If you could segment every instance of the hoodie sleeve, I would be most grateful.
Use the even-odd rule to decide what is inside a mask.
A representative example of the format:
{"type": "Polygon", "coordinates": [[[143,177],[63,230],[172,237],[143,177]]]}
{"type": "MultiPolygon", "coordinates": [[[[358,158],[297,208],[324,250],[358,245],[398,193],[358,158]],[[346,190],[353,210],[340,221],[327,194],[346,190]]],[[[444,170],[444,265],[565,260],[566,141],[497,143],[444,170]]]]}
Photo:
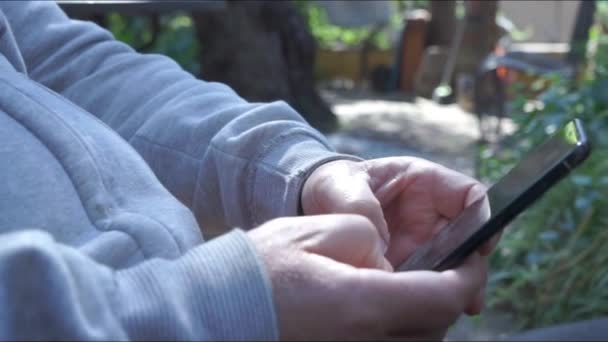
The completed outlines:
{"type": "Polygon", "coordinates": [[[0,307],[0,340],[269,340],[278,340],[278,333],[269,283],[255,251],[246,234],[236,230],[194,249],[175,260],[153,259],[128,269],[116,271],[93,261],[74,249],[58,243],[46,233],[30,230],[0,235],[0,307]]]}
{"type": "Polygon", "coordinates": [[[284,102],[263,103],[248,103],[223,84],[201,81],[184,71],[173,61],[163,56],[138,54],[126,45],[115,40],[109,32],[91,23],[70,20],[53,1],[36,2],[4,1],[0,4],[10,24],[30,77],[61,94],[99,118],[115,130],[141,154],[164,185],[192,210],[205,231],[209,229],[221,231],[232,226],[250,228],[275,217],[297,215],[300,191],[307,175],[319,165],[335,159],[359,159],[334,152],[322,134],[309,126],[302,117],[284,102]]]}

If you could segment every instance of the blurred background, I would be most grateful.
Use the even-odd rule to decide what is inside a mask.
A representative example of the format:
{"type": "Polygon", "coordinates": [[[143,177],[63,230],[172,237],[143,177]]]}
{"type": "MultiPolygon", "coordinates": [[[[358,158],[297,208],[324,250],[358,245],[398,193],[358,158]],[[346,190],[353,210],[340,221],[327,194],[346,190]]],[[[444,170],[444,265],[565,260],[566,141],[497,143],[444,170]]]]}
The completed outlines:
{"type": "Polygon", "coordinates": [[[314,126],[324,132],[337,150],[369,158],[407,154],[427,158],[492,183],[512,167],[529,149],[574,116],[584,120],[595,149],[589,161],[515,221],[504,234],[497,252],[492,257],[493,270],[488,287],[488,307],[481,317],[462,319],[449,333],[451,339],[492,339],[515,331],[608,315],[608,149],[608,1],[433,1],[429,0],[351,1],[61,1],[57,1],[71,17],[94,21],[140,52],[167,54],[186,70],[203,79],[227,83],[249,101],[286,100],[314,126]]]}

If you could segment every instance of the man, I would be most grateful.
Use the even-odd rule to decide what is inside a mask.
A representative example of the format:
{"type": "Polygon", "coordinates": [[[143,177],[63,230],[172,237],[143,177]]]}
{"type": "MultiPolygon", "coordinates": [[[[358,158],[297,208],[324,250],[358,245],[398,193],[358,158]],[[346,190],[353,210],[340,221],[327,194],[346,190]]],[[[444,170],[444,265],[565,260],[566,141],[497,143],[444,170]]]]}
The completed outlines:
{"type": "Polygon", "coordinates": [[[367,161],[332,152],[325,139],[284,103],[254,104],[245,102],[225,85],[198,81],[166,57],[138,54],[92,23],[70,21],[53,2],[2,1],[0,5],[0,272],[0,339],[168,339],[175,340],[440,338],[461,313],[478,313],[482,307],[488,245],[459,268],[452,271],[392,273],[392,269],[468,204],[483,195],[483,188],[472,179],[432,163],[414,158],[391,158],[367,161]],[[222,235],[204,244],[203,236],[222,235]]]}

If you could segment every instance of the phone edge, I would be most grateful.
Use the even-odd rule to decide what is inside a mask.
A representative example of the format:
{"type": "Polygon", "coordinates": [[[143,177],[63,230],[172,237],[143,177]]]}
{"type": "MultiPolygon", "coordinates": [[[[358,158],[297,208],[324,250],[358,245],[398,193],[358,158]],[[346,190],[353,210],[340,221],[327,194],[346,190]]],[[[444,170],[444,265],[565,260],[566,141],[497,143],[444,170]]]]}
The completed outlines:
{"type": "Polygon", "coordinates": [[[579,137],[576,148],[561,162],[555,165],[545,176],[540,178],[529,188],[524,192],[520,198],[509,205],[501,215],[495,217],[486,223],[466,241],[452,252],[435,264],[432,268],[435,271],[443,271],[454,267],[458,265],[462,262],[485,242],[509,223],[522,213],[525,208],[530,206],[538,200],[554,185],[565,178],[570,172],[589,156],[591,149],[591,145],[579,119],[574,119],[576,130],[579,137]]]}

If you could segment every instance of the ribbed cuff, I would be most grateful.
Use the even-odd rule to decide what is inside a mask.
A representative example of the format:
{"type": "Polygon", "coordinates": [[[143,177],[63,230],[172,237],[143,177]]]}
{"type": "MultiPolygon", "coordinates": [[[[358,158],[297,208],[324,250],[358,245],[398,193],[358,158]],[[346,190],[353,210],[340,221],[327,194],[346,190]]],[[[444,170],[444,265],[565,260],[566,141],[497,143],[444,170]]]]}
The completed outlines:
{"type": "Polygon", "coordinates": [[[312,172],[319,166],[328,162],[341,159],[361,161],[361,158],[350,155],[337,153],[324,141],[306,134],[291,134],[280,143],[274,146],[258,163],[254,179],[250,202],[252,209],[252,218],[255,226],[277,217],[298,215],[300,206],[300,195],[305,181],[312,172]]]}
{"type": "Polygon", "coordinates": [[[131,339],[142,340],[278,340],[278,330],[272,295],[271,285],[264,267],[247,235],[238,229],[193,249],[177,260],[153,260],[118,274],[117,279],[121,303],[123,308],[122,317],[131,339]]]}

